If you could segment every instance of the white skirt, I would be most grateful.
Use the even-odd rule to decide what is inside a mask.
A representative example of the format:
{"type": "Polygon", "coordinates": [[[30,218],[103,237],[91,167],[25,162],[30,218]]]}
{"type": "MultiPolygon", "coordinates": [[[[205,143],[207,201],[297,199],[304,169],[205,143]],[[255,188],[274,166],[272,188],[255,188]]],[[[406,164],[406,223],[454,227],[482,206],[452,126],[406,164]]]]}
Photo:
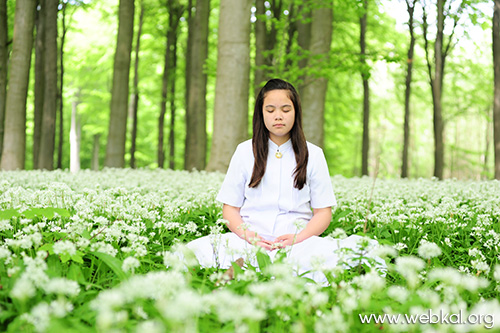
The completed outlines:
{"type": "MultiPolygon", "coordinates": [[[[313,236],[301,242],[279,251],[285,251],[287,262],[293,264],[297,275],[303,275],[319,283],[326,283],[327,281],[323,271],[332,269],[340,265],[346,268],[353,267],[362,262],[370,266],[370,261],[359,257],[373,258],[375,262],[374,268],[383,271],[387,270],[384,260],[372,254],[378,245],[377,241],[356,235],[352,235],[344,239],[337,239],[313,236]],[[365,241],[365,248],[361,245],[365,241]]],[[[233,262],[242,257],[246,262],[254,266],[258,265],[254,254],[259,250],[266,251],[273,262],[279,250],[267,251],[250,243],[231,232],[223,234],[205,236],[187,243],[187,247],[193,251],[202,267],[217,267],[223,269],[229,268],[233,262]]]]}

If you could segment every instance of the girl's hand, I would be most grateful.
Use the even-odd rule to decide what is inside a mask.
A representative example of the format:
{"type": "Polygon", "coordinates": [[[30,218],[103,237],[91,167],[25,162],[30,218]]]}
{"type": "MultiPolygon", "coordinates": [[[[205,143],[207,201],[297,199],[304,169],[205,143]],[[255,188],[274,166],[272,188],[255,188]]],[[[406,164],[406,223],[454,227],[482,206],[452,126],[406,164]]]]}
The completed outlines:
{"type": "Polygon", "coordinates": [[[282,235],[276,238],[273,243],[274,248],[282,248],[288,246],[290,246],[296,243],[298,243],[296,234],[284,234],[286,235],[282,235]]]}
{"type": "Polygon", "coordinates": [[[266,250],[270,251],[275,249],[274,246],[273,242],[268,241],[263,239],[262,239],[255,244],[255,245],[259,246],[265,249],[266,250]]]}

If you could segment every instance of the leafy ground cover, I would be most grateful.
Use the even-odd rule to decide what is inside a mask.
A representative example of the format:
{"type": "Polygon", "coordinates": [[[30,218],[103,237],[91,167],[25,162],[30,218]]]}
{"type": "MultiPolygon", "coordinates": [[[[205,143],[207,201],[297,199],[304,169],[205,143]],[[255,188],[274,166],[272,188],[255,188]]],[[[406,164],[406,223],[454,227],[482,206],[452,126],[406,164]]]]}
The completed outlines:
{"type": "MultiPolygon", "coordinates": [[[[382,274],[362,265],[347,269],[340,265],[334,269],[324,269],[319,259],[315,270],[322,270],[329,279],[329,285],[319,285],[294,273],[293,268],[282,259],[271,262],[264,252],[257,253],[257,265],[234,266],[234,279],[227,279],[223,269],[202,269],[182,244],[204,235],[217,235],[227,230],[221,217],[221,205],[214,200],[224,176],[216,173],[158,170],[126,170],[83,171],[75,175],[62,171],[0,172],[0,330],[14,332],[95,332],[214,332],[345,332],[349,331],[436,332],[496,331],[500,326],[500,223],[500,183],[496,181],[376,180],[365,178],[332,177],[339,205],[334,208],[332,223],[323,236],[338,238],[358,234],[377,239],[381,245],[376,252],[387,261],[388,270],[382,274]],[[176,253],[184,253],[183,262],[176,253]]],[[[361,260],[365,253],[361,251],[355,255],[361,260]]]]}

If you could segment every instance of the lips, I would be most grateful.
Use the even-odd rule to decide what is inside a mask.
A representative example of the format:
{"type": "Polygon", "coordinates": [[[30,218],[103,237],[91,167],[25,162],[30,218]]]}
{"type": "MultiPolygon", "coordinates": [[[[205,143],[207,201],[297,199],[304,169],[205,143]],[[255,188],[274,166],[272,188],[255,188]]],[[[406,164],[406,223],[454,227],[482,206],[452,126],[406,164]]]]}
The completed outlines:
{"type": "Polygon", "coordinates": [[[277,124],[273,125],[273,127],[283,127],[286,125],[282,124],[277,124]]]}

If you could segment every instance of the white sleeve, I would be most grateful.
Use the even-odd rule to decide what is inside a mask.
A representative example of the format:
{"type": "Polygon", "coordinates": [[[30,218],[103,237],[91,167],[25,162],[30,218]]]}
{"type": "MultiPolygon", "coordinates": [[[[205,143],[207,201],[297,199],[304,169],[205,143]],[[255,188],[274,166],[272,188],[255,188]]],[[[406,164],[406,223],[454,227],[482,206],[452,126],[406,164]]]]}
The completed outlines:
{"type": "Polygon", "coordinates": [[[323,151],[320,148],[312,158],[311,163],[310,186],[310,200],[312,208],[324,208],[334,206],[337,204],[333,189],[332,183],[327,164],[323,151]]]}
{"type": "Polygon", "coordinates": [[[225,204],[236,207],[242,207],[244,200],[244,193],[246,181],[246,178],[243,165],[244,161],[242,154],[243,152],[240,145],[239,145],[232,157],[224,180],[216,199],[217,200],[225,204]]]}

